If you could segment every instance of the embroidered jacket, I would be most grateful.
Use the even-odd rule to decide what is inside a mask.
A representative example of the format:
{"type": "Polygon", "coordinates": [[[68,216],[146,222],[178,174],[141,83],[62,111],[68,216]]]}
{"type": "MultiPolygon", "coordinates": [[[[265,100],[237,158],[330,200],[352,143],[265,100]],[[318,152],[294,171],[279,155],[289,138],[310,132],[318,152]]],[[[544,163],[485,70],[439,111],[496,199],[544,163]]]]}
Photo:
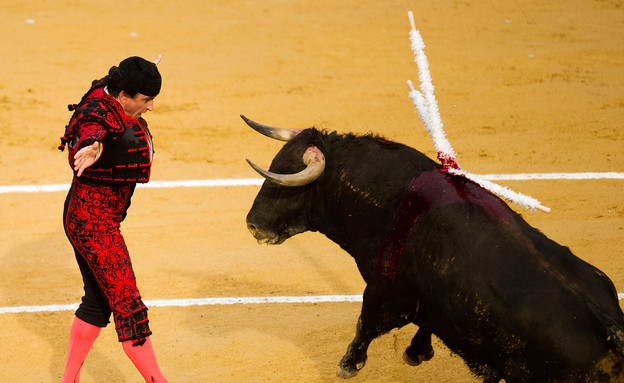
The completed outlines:
{"type": "Polygon", "coordinates": [[[64,150],[66,143],[69,149],[68,161],[73,170],[74,156],[78,150],[99,141],[103,143],[103,151],[100,158],[92,165],[84,170],[80,178],[103,183],[137,182],[144,183],[149,181],[153,152],[152,138],[147,126],[147,122],[141,117],[135,119],[126,115],[121,105],[104,90],[105,85],[102,80],[96,80],[78,104],[68,105],[69,110],[74,112],[66,128],[65,134],[61,139],[60,151],[64,150]]]}

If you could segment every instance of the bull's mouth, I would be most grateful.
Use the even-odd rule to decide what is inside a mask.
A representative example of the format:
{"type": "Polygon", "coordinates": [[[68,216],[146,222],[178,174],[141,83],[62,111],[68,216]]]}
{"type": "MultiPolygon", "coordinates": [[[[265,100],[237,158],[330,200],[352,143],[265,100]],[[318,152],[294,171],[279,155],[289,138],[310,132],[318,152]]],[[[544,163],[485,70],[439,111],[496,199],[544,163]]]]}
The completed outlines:
{"type": "Polygon", "coordinates": [[[270,238],[267,237],[259,238],[256,237],[258,244],[277,245],[282,244],[285,240],[286,239],[282,239],[278,236],[270,238]]]}

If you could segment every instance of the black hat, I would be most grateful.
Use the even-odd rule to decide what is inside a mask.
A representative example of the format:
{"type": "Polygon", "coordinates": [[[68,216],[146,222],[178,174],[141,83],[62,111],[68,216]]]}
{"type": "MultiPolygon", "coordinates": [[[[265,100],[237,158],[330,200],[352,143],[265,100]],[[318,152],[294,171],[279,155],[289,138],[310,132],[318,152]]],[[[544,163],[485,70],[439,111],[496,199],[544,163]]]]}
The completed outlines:
{"type": "Polygon", "coordinates": [[[160,92],[162,80],[161,76],[155,64],[137,56],[133,56],[126,59],[121,62],[118,67],[121,75],[122,81],[121,89],[130,95],[133,96],[139,93],[152,97],[157,96],[160,92]]]}

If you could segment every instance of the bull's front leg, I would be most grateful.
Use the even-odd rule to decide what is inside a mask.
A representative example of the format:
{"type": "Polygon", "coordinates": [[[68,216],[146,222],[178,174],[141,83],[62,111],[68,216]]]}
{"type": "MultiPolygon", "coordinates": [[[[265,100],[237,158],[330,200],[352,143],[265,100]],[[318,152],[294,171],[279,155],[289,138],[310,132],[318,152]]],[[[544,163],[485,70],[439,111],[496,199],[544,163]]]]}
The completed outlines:
{"type": "Polygon", "coordinates": [[[355,336],[353,340],[349,345],[345,354],[342,358],[338,365],[337,371],[337,375],[342,378],[350,378],[356,376],[360,370],[364,367],[367,357],[367,350],[371,342],[375,337],[368,333],[362,332],[362,316],[360,316],[357,323],[355,336]]]}
{"type": "Polygon", "coordinates": [[[386,333],[395,328],[401,327],[412,322],[419,304],[397,300],[401,295],[387,289],[372,288],[368,285],[364,293],[361,315],[357,323],[355,337],[349,345],[345,354],[338,365],[337,374],[343,378],[350,378],[356,376],[366,363],[367,357],[367,350],[371,342],[379,336],[386,333]]]}

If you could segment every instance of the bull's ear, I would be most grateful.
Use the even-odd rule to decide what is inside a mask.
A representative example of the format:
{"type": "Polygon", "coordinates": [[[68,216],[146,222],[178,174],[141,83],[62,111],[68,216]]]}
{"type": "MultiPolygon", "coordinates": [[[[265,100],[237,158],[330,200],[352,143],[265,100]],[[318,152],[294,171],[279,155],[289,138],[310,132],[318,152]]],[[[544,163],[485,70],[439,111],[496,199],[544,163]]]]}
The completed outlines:
{"type": "Polygon", "coordinates": [[[302,129],[286,129],[267,126],[253,121],[247,118],[241,114],[240,116],[245,122],[245,123],[258,132],[268,137],[278,140],[284,141],[288,141],[300,133],[301,133],[302,129]]]}
{"type": "Polygon", "coordinates": [[[315,181],[323,172],[325,167],[325,159],[323,154],[319,149],[314,146],[310,146],[303,154],[303,161],[307,166],[305,169],[297,173],[291,174],[279,174],[270,172],[260,168],[248,159],[246,160],[253,169],[265,178],[279,185],[290,187],[303,186],[315,181]]]}

